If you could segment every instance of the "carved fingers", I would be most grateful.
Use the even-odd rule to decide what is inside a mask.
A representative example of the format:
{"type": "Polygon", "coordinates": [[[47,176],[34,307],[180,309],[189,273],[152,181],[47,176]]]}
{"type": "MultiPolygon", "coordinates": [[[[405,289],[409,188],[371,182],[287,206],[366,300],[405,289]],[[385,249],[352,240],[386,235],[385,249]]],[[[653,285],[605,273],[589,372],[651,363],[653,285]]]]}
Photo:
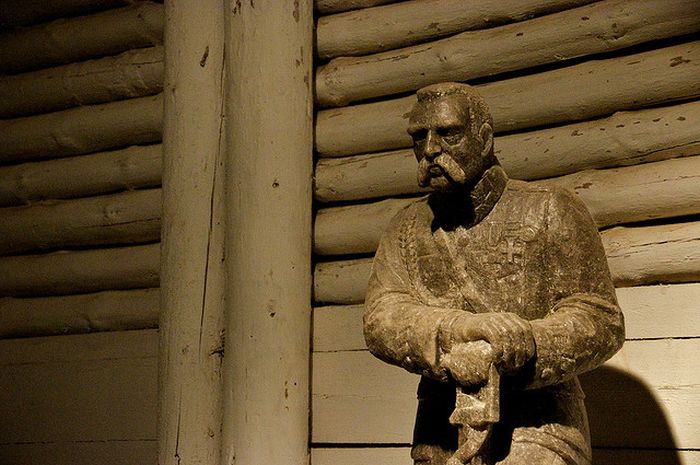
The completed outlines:
{"type": "Polygon", "coordinates": [[[517,371],[535,355],[535,343],[530,323],[526,320],[513,313],[489,313],[476,315],[470,314],[456,320],[452,327],[454,343],[482,340],[487,342],[491,345],[492,359],[502,373],[513,373],[517,371]]]}

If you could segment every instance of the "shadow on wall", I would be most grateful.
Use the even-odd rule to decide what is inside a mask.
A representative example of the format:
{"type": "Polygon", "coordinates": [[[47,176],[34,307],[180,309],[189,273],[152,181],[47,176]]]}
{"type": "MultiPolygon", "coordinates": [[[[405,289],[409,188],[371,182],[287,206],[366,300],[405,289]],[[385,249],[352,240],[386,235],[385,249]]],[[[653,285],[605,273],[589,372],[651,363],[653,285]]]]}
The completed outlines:
{"type": "Polygon", "coordinates": [[[642,380],[623,371],[605,366],[579,377],[586,396],[586,403],[591,431],[592,442],[595,446],[593,465],[683,465],[677,450],[672,429],[659,402],[653,393],[642,380]]]}

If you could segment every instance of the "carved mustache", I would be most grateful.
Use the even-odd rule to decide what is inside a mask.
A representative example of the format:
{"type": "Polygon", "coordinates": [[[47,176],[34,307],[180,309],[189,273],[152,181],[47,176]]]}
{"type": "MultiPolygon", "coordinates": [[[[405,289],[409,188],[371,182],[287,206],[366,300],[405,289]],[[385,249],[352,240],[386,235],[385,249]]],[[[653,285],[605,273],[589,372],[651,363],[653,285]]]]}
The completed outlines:
{"type": "Polygon", "coordinates": [[[421,187],[426,187],[430,185],[430,178],[443,176],[456,183],[464,183],[466,180],[466,175],[464,171],[453,158],[446,154],[441,154],[432,161],[424,158],[420,161],[418,171],[418,182],[421,187]]]}

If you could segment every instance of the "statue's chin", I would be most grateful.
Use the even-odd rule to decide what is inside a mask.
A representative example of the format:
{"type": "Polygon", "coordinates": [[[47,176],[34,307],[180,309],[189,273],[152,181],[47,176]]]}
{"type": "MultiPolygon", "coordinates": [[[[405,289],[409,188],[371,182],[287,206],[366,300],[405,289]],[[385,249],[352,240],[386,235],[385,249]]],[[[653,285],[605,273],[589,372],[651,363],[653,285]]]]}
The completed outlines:
{"type": "Polygon", "coordinates": [[[431,177],[429,181],[429,185],[432,190],[440,192],[450,192],[456,190],[459,186],[459,185],[444,175],[442,176],[431,177]]]}

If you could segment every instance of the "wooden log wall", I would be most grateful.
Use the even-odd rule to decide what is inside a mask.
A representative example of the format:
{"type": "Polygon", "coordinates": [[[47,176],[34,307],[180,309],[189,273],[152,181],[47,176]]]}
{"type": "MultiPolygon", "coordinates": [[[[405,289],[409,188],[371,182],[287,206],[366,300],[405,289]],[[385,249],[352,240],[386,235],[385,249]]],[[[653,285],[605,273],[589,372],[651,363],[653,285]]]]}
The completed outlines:
{"type": "Polygon", "coordinates": [[[0,353],[0,409],[5,412],[0,434],[0,463],[20,464],[157,464],[156,441],[158,337],[154,328],[158,327],[161,209],[161,162],[163,63],[163,4],[145,0],[84,0],[0,2],[0,184],[0,353]]]}
{"type": "Polygon", "coordinates": [[[595,465],[700,464],[700,439],[697,416],[687,410],[699,407],[700,366],[692,353],[700,347],[697,305],[700,298],[700,86],[700,10],[696,1],[480,1],[410,0],[342,12],[322,11],[317,21],[317,97],[314,250],[315,254],[312,407],[312,461],[313,465],[408,464],[417,377],[376,360],[367,352],[362,336],[362,306],[372,258],[383,230],[397,212],[425,193],[416,184],[415,161],[405,129],[414,97],[407,94],[424,85],[451,79],[475,84],[489,103],[495,120],[495,149],[510,177],[540,183],[555,183],[571,189],[584,201],[598,224],[627,324],[627,344],[605,366],[583,377],[591,423],[595,465]]]}

